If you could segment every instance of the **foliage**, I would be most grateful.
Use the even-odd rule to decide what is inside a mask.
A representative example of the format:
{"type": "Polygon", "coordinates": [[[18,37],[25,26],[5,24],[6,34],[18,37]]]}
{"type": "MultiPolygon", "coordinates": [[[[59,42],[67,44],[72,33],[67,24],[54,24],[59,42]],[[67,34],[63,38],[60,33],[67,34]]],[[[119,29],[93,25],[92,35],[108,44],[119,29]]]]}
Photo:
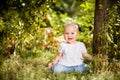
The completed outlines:
{"type": "Polygon", "coordinates": [[[120,10],[119,12],[120,8],[120,3],[119,0],[117,4],[113,6],[111,10],[109,10],[109,12],[108,16],[109,16],[107,21],[108,25],[107,23],[108,27],[108,33],[107,38],[108,36],[109,49],[108,47],[109,50],[107,51],[111,54],[108,55],[112,58],[120,59],[119,56],[120,58],[120,53],[119,55],[120,51],[120,47],[119,49],[120,45],[120,10]]]}
{"type": "MultiPolygon", "coordinates": [[[[81,37],[77,39],[83,41],[87,44],[85,45],[89,45],[91,43],[92,37],[93,36],[88,36],[93,34],[87,34],[90,33],[91,33],[91,29],[93,24],[93,16],[94,6],[92,1],[85,2],[83,1],[79,1],[79,5],[76,1],[64,1],[64,0],[59,3],[58,2],[57,0],[55,1],[50,0],[52,1],[43,0],[45,1],[40,0],[24,1],[18,0],[16,1],[12,0],[10,1],[8,0],[4,1],[0,8],[1,9],[0,18],[0,27],[1,25],[0,32],[0,43],[1,45],[0,50],[2,54],[1,53],[1,58],[2,56],[7,57],[9,57],[10,54],[19,54],[23,57],[32,56],[40,56],[39,54],[41,50],[46,49],[46,50],[53,49],[57,50],[57,46],[59,42],[55,40],[56,35],[58,37],[62,35],[63,27],[65,24],[71,21],[75,21],[76,22],[80,25],[81,31],[81,37]],[[67,10],[65,13],[59,13],[52,8],[55,7],[53,8],[57,7],[52,4],[56,4],[59,9],[63,7],[67,10]],[[69,13],[74,12],[72,8],[71,10],[70,8],[65,6],[65,5],[70,6],[73,2],[74,3],[72,7],[76,9],[75,13],[76,13],[80,12],[81,14],[71,14],[69,13]],[[49,29],[50,33],[49,32],[47,33],[45,32],[47,28],[49,29]],[[84,36],[86,36],[86,39],[84,39],[84,36]],[[86,13],[85,15],[83,12],[83,11],[86,13]],[[71,3],[70,4],[66,4],[69,3],[71,3]],[[6,7],[4,6],[5,4],[6,6],[6,7]],[[88,7],[90,6],[92,6],[92,7],[88,7]],[[64,6],[63,3],[65,4],[64,6]],[[60,6],[57,5],[59,4],[60,6]]],[[[88,46],[89,50],[91,50],[91,46],[88,46]]]]}
{"type": "MultiPolygon", "coordinates": [[[[41,2],[36,2],[32,1],[30,7],[27,2],[27,1],[23,2],[19,2],[22,3],[26,4],[22,7],[21,8],[19,4],[18,6],[17,3],[18,5],[17,1],[11,1],[10,3],[6,1],[6,5],[10,7],[6,7],[9,9],[4,9],[4,6],[3,9],[0,11],[2,11],[0,15],[1,16],[0,21],[0,27],[1,25],[0,32],[0,42],[1,46],[0,50],[2,54],[1,53],[1,57],[3,54],[6,58],[6,54],[8,56],[10,54],[14,53],[14,49],[15,50],[20,46],[24,46],[22,41],[23,41],[28,38],[26,37],[29,36],[29,35],[33,37],[36,33],[35,32],[39,27],[44,26],[41,24],[46,23],[42,21],[46,18],[46,14],[43,13],[47,12],[47,9],[46,4],[41,4],[41,2]],[[34,5],[36,4],[38,3],[40,4],[39,8],[36,8],[34,10],[34,5]],[[39,10],[42,9],[42,11],[39,10]],[[12,49],[13,51],[10,50],[12,49]],[[18,7],[19,7],[20,7],[19,9],[18,7]]],[[[37,5],[35,6],[37,7],[37,5]]]]}

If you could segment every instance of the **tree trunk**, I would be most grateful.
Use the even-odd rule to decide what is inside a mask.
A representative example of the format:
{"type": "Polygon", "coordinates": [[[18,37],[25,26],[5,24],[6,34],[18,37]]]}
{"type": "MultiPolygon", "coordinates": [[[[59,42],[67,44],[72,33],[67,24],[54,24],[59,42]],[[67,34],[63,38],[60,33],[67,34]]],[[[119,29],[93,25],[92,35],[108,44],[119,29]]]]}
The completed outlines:
{"type": "Polygon", "coordinates": [[[107,29],[105,25],[106,14],[108,5],[107,2],[108,4],[108,0],[96,0],[95,7],[95,13],[94,22],[94,26],[93,41],[93,54],[98,54],[99,53],[106,54],[106,48],[107,44],[106,37],[107,29]]]}

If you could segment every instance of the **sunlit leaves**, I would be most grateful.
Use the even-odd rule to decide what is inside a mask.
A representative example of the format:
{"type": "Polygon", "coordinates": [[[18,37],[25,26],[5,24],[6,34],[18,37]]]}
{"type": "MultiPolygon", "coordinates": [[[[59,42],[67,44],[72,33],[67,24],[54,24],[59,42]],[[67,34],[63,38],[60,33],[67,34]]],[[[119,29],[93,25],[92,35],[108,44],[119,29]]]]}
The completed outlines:
{"type": "Polygon", "coordinates": [[[0,19],[0,32],[2,32],[4,28],[5,28],[4,23],[2,19],[2,16],[0,19]]]}

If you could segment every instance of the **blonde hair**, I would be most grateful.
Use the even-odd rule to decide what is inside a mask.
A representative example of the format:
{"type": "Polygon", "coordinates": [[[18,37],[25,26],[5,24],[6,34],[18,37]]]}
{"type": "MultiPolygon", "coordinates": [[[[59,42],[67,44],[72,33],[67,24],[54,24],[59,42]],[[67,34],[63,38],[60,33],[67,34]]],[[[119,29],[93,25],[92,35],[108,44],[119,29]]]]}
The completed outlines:
{"type": "Polygon", "coordinates": [[[64,30],[66,27],[72,26],[70,27],[74,27],[78,30],[76,31],[79,31],[79,29],[78,25],[74,22],[71,22],[67,24],[64,26],[64,30]]]}

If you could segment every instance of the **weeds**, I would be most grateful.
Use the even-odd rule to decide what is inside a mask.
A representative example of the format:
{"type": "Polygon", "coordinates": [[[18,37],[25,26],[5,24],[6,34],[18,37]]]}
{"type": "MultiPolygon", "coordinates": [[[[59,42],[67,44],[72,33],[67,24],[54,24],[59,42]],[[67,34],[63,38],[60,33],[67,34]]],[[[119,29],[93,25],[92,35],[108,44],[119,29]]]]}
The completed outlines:
{"type": "Polygon", "coordinates": [[[50,72],[48,68],[47,69],[47,65],[51,58],[53,58],[54,54],[53,54],[48,51],[49,52],[43,52],[42,56],[40,57],[32,58],[28,58],[24,59],[26,58],[16,57],[13,56],[9,59],[5,60],[0,68],[0,80],[120,80],[120,62],[118,61],[112,60],[114,61],[110,62],[108,61],[108,57],[106,56],[100,55],[96,55],[94,59],[93,64],[88,65],[90,69],[90,73],[81,74],[79,73],[74,72],[64,73],[57,74],[50,72]]]}

